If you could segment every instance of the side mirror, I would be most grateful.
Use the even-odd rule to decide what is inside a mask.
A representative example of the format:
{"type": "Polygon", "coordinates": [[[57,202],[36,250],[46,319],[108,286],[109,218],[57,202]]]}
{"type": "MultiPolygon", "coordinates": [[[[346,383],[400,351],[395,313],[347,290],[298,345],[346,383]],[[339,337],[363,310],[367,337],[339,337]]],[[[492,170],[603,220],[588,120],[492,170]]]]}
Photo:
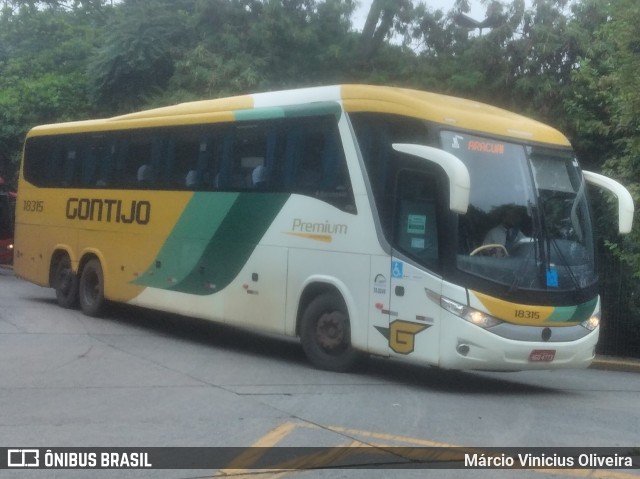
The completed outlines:
{"type": "Polygon", "coordinates": [[[454,212],[461,214],[466,214],[469,204],[470,178],[469,172],[465,164],[454,155],[445,151],[435,148],[427,146],[411,144],[396,144],[391,145],[396,151],[418,157],[442,167],[449,179],[450,203],[449,207],[454,212]]]}
{"type": "Polygon", "coordinates": [[[627,234],[631,232],[634,212],[634,204],[632,196],[626,188],[615,180],[599,174],[587,171],[583,171],[584,178],[589,183],[610,192],[616,196],[618,200],[619,230],[619,234],[627,234]]]}

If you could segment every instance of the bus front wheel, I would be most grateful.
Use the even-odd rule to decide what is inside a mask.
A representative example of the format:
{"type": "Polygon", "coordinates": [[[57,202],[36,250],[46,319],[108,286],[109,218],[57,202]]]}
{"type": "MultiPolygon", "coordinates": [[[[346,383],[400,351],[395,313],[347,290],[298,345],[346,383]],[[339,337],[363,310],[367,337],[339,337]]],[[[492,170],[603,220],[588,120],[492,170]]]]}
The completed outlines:
{"type": "Polygon", "coordinates": [[[332,292],[325,292],[313,299],[303,313],[301,328],[301,341],[304,352],[312,364],[321,369],[339,372],[344,372],[353,367],[359,358],[359,353],[351,346],[350,322],[346,305],[339,294],[332,292]]]}
{"type": "Polygon", "coordinates": [[[88,261],[83,268],[80,276],[79,287],[79,298],[82,311],[89,316],[99,316],[103,309],[105,303],[104,292],[104,278],[100,262],[94,258],[88,261]]]}
{"type": "Polygon", "coordinates": [[[78,280],[77,275],[73,272],[70,259],[66,254],[63,254],[57,262],[55,267],[53,279],[53,286],[55,290],[57,302],[61,307],[68,308],[72,308],[77,305],[78,295],[78,280]]]}

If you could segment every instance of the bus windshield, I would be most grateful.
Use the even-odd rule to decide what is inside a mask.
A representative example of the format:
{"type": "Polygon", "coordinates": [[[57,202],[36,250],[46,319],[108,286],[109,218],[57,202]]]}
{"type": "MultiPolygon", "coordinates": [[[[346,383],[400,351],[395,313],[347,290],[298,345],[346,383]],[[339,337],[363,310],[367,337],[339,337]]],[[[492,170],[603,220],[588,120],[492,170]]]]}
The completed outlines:
{"type": "Polygon", "coordinates": [[[491,282],[507,286],[511,290],[579,290],[594,284],[597,279],[595,270],[592,231],[584,185],[578,164],[570,150],[533,147],[484,138],[457,132],[444,131],[440,134],[443,148],[459,157],[468,167],[471,179],[470,205],[467,213],[459,218],[457,268],[462,271],[491,282]]]}

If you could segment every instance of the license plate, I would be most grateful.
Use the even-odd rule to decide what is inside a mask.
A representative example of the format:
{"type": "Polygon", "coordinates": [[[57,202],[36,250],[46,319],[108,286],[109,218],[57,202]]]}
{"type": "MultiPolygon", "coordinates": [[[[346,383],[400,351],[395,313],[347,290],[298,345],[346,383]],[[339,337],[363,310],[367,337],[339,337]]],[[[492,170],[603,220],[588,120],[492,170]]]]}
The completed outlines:
{"type": "Polygon", "coordinates": [[[550,362],[554,360],[556,350],[532,350],[529,356],[529,362],[550,362]]]}

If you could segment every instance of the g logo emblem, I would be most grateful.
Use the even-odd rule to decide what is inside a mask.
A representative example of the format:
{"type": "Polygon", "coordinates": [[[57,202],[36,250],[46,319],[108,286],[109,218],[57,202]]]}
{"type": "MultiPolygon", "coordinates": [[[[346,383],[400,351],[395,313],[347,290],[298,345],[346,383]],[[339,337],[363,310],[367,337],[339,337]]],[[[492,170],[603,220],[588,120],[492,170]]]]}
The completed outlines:
{"type": "Polygon", "coordinates": [[[401,354],[409,354],[414,351],[415,343],[415,335],[429,327],[428,325],[419,324],[401,320],[394,320],[390,325],[389,346],[395,352],[401,354]]]}

